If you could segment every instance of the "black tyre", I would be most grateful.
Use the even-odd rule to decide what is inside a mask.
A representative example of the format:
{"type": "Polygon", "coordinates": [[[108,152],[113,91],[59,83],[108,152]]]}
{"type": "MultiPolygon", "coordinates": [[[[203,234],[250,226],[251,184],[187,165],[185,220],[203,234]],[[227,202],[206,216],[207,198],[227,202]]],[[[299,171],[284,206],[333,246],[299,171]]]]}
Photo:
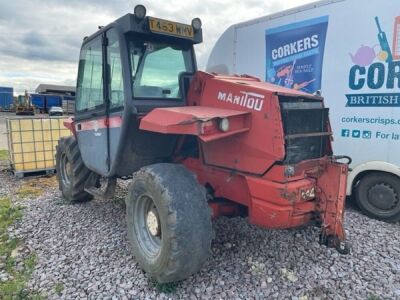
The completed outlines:
{"type": "Polygon", "coordinates": [[[182,280],[199,270],[211,252],[212,228],[210,210],[207,203],[205,189],[199,185],[194,175],[183,166],[174,164],[161,164],[151,165],[141,169],[133,175],[133,180],[129,187],[129,193],[126,199],[128,237],[131,243],[134,255],[139,264],[149,275],[160,283],[172,282],[182,280]]]}
{"type": "Polygon", "coordinates": [[[400,221],[400,179],[397,177],[391,174],[375,172],[363,177],[358,184],[355,191],[355,196],[357,204],[364,213],[369,216],[384,221],[391,222],[400,221]]]}
{"type": "Polygon", "coordinates": [[[90,169],[87,169],[82,160],[77,142],[74,137],[64,137],[59,140],[56,152],[56,169],[57,179],[59,183],[59,187],[65,199],[71,202],[78,202],[90,200],[94,197],[83,190],[86,181],[91,173],[90,169]]]}

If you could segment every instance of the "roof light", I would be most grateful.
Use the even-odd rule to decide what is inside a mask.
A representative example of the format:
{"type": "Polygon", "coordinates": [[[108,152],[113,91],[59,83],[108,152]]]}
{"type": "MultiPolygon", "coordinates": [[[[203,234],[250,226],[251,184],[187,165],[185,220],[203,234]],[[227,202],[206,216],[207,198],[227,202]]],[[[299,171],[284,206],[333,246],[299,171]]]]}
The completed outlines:
{"type": "Polygon", "coordinates": [[[193,27],[196,31],[200,30],[202,26],[202,22],[201,22],[200,18],[195,18],[191,21],[193,22],[191,23],[193,27]]]}
{"type": "Polygon", "coordinates": [[[142,19],[145,18],[146,14],[146,10],[145,6],[144,6],[140,4],[138,5],[136,5],[134,9],[134,14],[138,19],[142,19]]]}

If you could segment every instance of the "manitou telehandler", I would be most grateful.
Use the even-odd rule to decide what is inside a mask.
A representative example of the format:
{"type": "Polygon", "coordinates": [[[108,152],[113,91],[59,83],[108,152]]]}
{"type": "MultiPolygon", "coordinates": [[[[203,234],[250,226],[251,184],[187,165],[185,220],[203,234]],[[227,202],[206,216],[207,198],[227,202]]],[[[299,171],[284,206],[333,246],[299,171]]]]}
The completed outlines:
{"type": "Polygon", "coordinates": [[[67,200],[74,202],[90,199],[94,196],[104,198],[112,197],[118,178],[133,177],[126,200],[128,235],[137,261],[150,276],[163,283],[181,280],[199,270],[211,251],[212,228],[211,219],[220,216],[248,216],[249,222],[267,228],[281,229],[314,225],[321,227],[320,243],[335,248],[342,253],[348,252],[343,225],[347,164],[336,162],[340,158],[332,156],[331,139],[332,135],[327,112],[321,97],[279,87],[249,76],[223,76],[197,71],[193,45],[202,42],[201,20],[196,18],[188,25],[146,16],[145,6],[137,5],[133,14],[127,14],[84,39],[81,50],[77,83],[76,109],[74,118],[64,122],[74,136],[60,139],[56,154],[56,167],[60,189],[67,200]]]}

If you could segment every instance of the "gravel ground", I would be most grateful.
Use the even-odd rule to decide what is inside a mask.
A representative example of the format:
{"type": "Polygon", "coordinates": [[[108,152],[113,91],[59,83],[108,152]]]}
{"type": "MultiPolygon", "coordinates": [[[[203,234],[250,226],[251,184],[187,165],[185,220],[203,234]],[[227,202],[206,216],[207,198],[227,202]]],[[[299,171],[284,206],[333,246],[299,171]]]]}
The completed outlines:
{"type": "MultiPolygon", "coordinates": [[[[400,299],[400,229],[398,224],[388,224],[372,220],[349,208],[346,213],[346,230],[353,247],[352,255],[343,256],[317,243],[318,229],[288,230],[275,231],[263,230],[248,224],[245,218],[220,218],[213,223],[216,235],[212,248],[213,254],[200,272],[171,288],[169,293],[164,292],[143,273],[132,256],[127,240],[123,196],[126,191],[127,182],[119,182],[116,199],[105,202],[96,200],[86,203],[69,205],[63,201],[57,188],[49,186],[39,198],[20,200],[13,198],[25,207],[23,219],[10,230],[11,234],[24,238],[26,246],[37,254],[38,264],[28,285],[31,290],[38,291],[50,299],[150,299],[154,298],[229,299],[400,299]],[[62,292],[56,294],[57,287],[64,287],[62,292]]],[[[10,174],[0,173],[0,195],[12,195],[25,180],[15,180],[10,174]]]]}

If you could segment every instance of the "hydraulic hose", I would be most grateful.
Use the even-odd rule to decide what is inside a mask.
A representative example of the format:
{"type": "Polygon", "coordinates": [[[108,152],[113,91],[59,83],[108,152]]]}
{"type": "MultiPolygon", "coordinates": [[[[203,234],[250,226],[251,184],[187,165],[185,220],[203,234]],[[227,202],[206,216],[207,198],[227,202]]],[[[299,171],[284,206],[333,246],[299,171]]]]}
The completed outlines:
{"type": "Polygon", "coordinates": [[[345,164],[350,165],[352,162],[352,160],[350,156],[344,155],[339,155],[331,157],[336,160],[347,159],[347,163],[345,164]]]}

